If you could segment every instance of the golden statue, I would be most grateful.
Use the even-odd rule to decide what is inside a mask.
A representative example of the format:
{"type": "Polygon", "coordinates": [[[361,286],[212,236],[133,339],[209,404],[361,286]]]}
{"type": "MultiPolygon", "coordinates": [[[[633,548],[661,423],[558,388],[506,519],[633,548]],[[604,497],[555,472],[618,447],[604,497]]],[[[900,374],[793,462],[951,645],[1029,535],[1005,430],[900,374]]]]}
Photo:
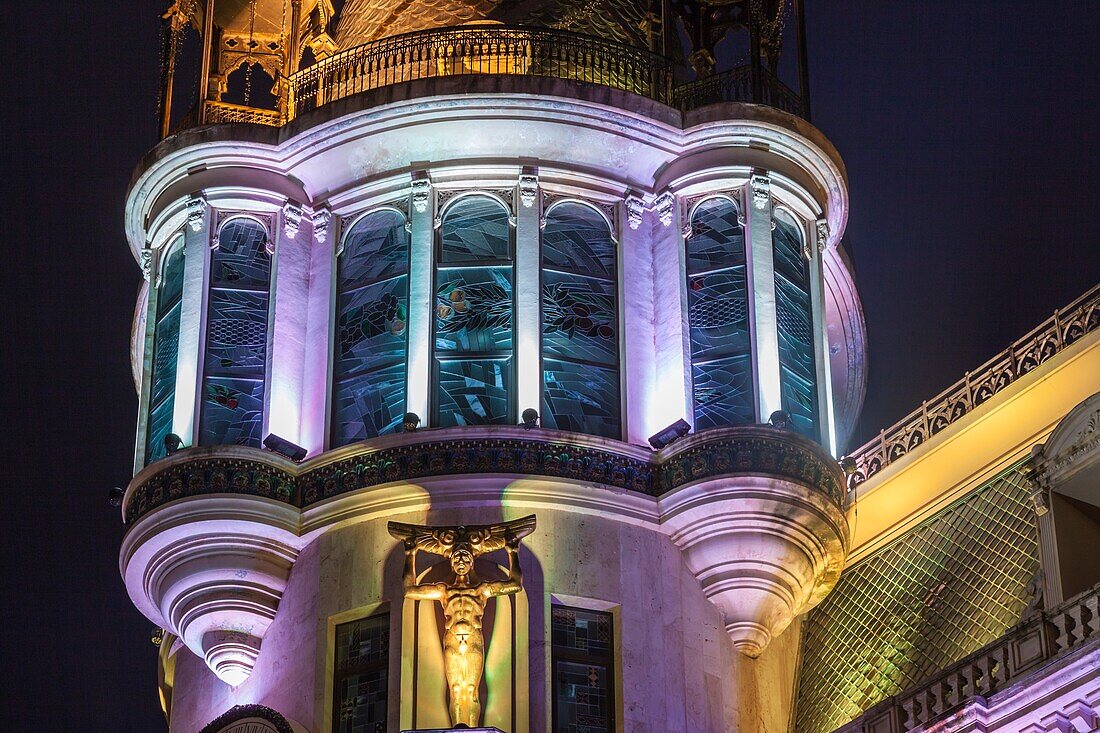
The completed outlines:
{"type": "Polygon", "coordinates": [[[405,550],[404,578],[406,597],[413,600],[435,600],[440,602],[444,610],[445,626],[443,641],[445,671],[450,697],[449,709],[452,725],[464,724],[470,727],[478,727],[481,715],[479,689],[484,668],[485,648],[482,621],[488,599],[496,596],[514,594],[522,591],[522,577],[518,554],[520,541],[535,529],[535,515],[495,525],[432,527],[390,522],[388,528],[391,536],[403,541],[405,550]],[[449,559],[454,576],[453,582],[417,583],[415,554],[421,550],[449,559]],[[507,550],[509,568],[507,578],[499,581],[479,581],[474,572],[474,558],[500,549],[507,550]]]}

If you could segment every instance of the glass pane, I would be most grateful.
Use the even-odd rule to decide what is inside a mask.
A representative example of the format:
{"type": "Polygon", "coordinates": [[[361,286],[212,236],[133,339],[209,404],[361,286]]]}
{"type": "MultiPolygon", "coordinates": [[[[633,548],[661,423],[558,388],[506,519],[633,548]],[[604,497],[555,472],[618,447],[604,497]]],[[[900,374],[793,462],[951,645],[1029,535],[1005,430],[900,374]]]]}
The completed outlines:
{"type": "Polygon", "coordinates": [[[558,733],[607,733],[611,728],[611,701],[609,671],[606,666],[595,664],[582,664],[558,660],[555,664],[555,683],[556,729],[558,733]]]}
{"type": "Polygon", "coordinates": [[[396,211],[384,210],[370,214],[358,221],[346,237],[339,265],[339,280],[338,287],[342,289],[354,287],[406,273],[408,269],[408,234],[405,229],[405,217],[396,211]]]}
{"type": "Polygon", "coordinates": [[[614,366],[618,361],[618,318],[616,310],[615,282],[545,271],[543,275],[543,349],[545,355],[560,356],[614,366]]]}
{"type": "Polygon", "coordinates": [[[168,399],[151,409],[146,434],[146,445],[145,460],[146,464],[166,456],[166,451],[164,444],[164,437],[171,432],[173,419],[174,405],[174,399],[168,399]]]}
{"type": "Polygon", "coordinates": [[[552,647],[583,653],[591,656],[611,658],[613,639],[612,630],[612,617],[609,613],[578,608],[554,605],[552,609],[552,647]]]}
{"type": "Polygon", "coordinates": [[[751,347],[749,333],[748,310],[745,268],[741,266],[719,272],[689,277],[688,288],[689,320],[693,360],[697,361],[731,355],[749,353],[751,347]]]}
{"type": "Polygon", "coordinates": [[[265,367],[266,353],[268,306],[268,296],[266,292],[255,292],[231,290],[211,290],[210,295],[205,366],[207,373],[228,375],[237,374],[262,375],[265,367]]]}
{"type": "Polygon", "coordinates": [[[548,215],[542,235],[544,266],[571,271],[609,280],[617,280],[615,248],[607,222],[600,214],[587,205],[566,202],[555,206],[548,215]]]}
{"type": "Polygon", "coordinates": [[[744,229],[738,222],[738,209],[732,202],[724,198],[711,198],[700,203],[691,215],[692,235],[687,241],[687,272],[691,274],[744,265],[745,259],[744,229]]]}
{"type": "Polygon", "coordinates": [[[508,212],[497,200],[484,196],[468,196],[457,201],[447,209],[442,222],[442,262],[448,264],[469,263],[510,259],[510,228],[508,212]]]}
{"type": "Polygon", "coordinates": [[[200,445],[244,445],[259,447],[261,443],[264,385],[262,380],[233,379],[228,378],[209,378],[205,380],[201,412],[200,445]]]}
{"type": "Polygon", "coordinates": [[[177,244],[173,245],[167,260],[163,265],[158,298],[158,304],[165,306],[172,306],[182,295],[184,259],[184,248],[181,240],[177,244]]]}
{"type": "Polygon", "coordinates": [[[543,365],[543,402],[541,423],[544,427],[584,433],[619,439],[621,435],[619,416],[620,408],[619,379],[617,370],[545,358],[543,365]]]}
{"type": "Polygon", "coordinates": [[[334,684],[336,696],[336,730],[345,733],[386,733],[388,683],[389,615],[380,615],[336,627],[336,666],[334,672],[334,684]]]}
{"type": "Polygon", "coordinates": [[[438,365],[437,394],[438,414],[438,424],[442,427],[461,425],[507,424],[510,422],[508,406],[508,394],[511,384],[510,359],[487,359],[483,360],[439,360],[438,365]]]}
{"type": "Polygon", "coordinates": [[[179,330],[182,304],[177,301],[162,316],[156,325],[154,335],[154,349],[149,404],[155,406],[174,396],[179,339],[179,330]]]}
{"type": "Polygon", "coordinates": [[[809,266],[803,254],[802,238],[797,225],[785,212],[779,210],[776,214],[776,228],[773,233],[777,327],[779,347],[781,396],[783,409],[791,415],[793,426],[797,431],[813,439],[818,439],[816,374],[812,330],[812,306],[809,283],[809,266]]]}
{"type": "Polygon", "coordinates": [[[217,287],[266,290],[269,286],[270,258],[265,249],[267,238],[266,230],[255,220],[243,218],[231,219],[222,227],[218,236],[218,246],[214,251],[212,258],[212,286],[217,287]]]}
{"type": "Polygon", "coordinates": [[[692,365],[695,431],[700,431],[704,429],[750,423],[755,420],[751,359],[747,353],[738,356],[692,365]]]}
{"type": "Polygon", "coordinates": [[[336,349],[334,367],[334,378],[340,379],[349,374],[405,362],[406,349],[407,301],[407,277],[402,276],[339,294],[337,300],[336,349]]]}
{"type": "Polygon", "coordinates": [[[404,359],[394,365],[365,373],[334,383],[332,447],[336,447],[396,431],[401,422],[405,409],[406,373],[404,359]]]}
{"type": "Polygon", "coordinates": [[[441,350],[479,353],[512,350],[512,268],[504,267],[445,269],[439,271],[435,303],[436,349],[441,350]]]}

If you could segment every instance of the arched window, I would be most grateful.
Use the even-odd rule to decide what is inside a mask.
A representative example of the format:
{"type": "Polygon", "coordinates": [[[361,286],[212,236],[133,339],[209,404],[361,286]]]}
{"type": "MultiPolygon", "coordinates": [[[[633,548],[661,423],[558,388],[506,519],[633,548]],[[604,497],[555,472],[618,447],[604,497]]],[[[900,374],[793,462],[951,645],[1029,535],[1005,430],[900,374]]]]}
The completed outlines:
{"type": "Polygon", "coordinates": [[[498,424],[507,424],[515,421],[509,404],[513,380],[513,271],[511,235],[508,212],[499,201],[485,195],[472,195],[458,199],[445,211],[441,225],[435,284],[434,349],[435,424],[440,426],[498,424]]]}
{"type": "Polygon", "coordinates": [[[713,197],[699,203],[691,214],[691,235],[686,242],[686,263],[695,431],[755,421],[755,402],[753,386],[744,229],[738,221],[738,209],[732,201],[722,197],[713,197]]]}
{"type": "Polygon", "coordinates": [[[783,409],[789,413],[795,430],[815,440],[820,438],[817,427],[817,384],[814,351],[812,305],[811,301],[809,263],[804,255],[803,238],[799,224],[785,211],[777,210],[774,216],[776,223],[772,238],[775,279],[776,314],[779,350],[781,399],[783,409]]]}
{"type": "Polygon", "coordinates": [[[271,259],[265,248],[267,237],[266,229],[255,219],[241,217],[230,220],[222,226],[218,235],[218,245],[212,254],[203,376],[199,441],[201,445],[237,444],[258,447],[261,443],[268,341],[268,323],[271,259]]]}
{"type": "Polygon", "coordinates": [[[597,211],[583,204],[566,202],[555,206],[548,212],[542,236],[542,358],[543,388],[541,421],[542,426],[615,438],[621,438],[616,250],[608,223],[597,211]]]}
{"type": "Polygon", "coordinates": [[[359,220],[347,235],[339,260],[336,294],[336,332],[333,365],[333,417],[330,447],[336,447],[395,431],[405,411],[406,389],[406,337],[408,290],[409,239],[403,214],[388,209],[371,213],[359,220]]]}
{"type": "Polygon", "coordinates": [[[166,456],[164,439],[172,430],[182,297],[184,268],[184,254],[183,237],[178,237],[168,248],[162,263],[156,298],[156,311],[153,342],[152,372],[149,390],[145,454],[145,464],[166,456]]]}

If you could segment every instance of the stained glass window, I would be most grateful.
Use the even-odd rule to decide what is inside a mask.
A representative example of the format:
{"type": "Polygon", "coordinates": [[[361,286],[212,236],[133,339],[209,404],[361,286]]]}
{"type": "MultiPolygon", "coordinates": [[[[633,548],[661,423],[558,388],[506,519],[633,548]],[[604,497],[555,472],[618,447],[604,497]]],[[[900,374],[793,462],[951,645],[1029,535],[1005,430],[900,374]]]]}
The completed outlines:
{"type": "Polygon", "coordinates": [[[335,634],[335,668],[333,676],[334,700],[333,733],[385,733],[387,729],[389,643],[389,614],[381,614],[337,626],[335,634]]]}
{"type": "Polygon", "coordinates": [[[696,431],[753,422],[756,416],[753,385],[744,228],[738,221],[738,208],[727,198],[715,197],[700,202],[691,215],[691,234],[686,241],[687,286],[694,413],[694,427],[696,431]]]}
{"type": "Polygon", "coordinates": [[[156,300],[156,317],[154,329],[152,371],[149,391],[145,454],[145,464],[149,463],[165,456],[164,438],[172,431],[172,425],[179,340],[179,332],[182,303],[184,250],[182,236],[170,245],[161,269],[156,300]]]}
{"type": "Polygon", "coordinates": [[[217,246],[212,254],[208,303],[199,439],[201,445],[237,444],[258,447],[261,441],[268,334],[268,320],[271,259],[266,250],[267,232],[259,222],[250,218],[233,218],[220,229],[217,246]]]}
{"type": "Polygon", "coordinates": [[[799,226],[785,211],[777,210],[775,214],[776,226],[772,235],[775,278],[776,311],[780,364],[780,380],[782,408],[790,414],[794,429],[812,439],[819,439],[817,423],[817,386],[812,323],[809,264],[803,253],[803,241],[799,226]]]}
{"type": "Polygon", "coordinates": [[[542,320],[543,388],[541,421],[543,426],[615,438],[621,438],[619,371],[616,247],[606,220],[594,208],[578,203],[566,202],[553,207],[548,213],[542,235],[542,320]]]}
{"type": "Polygon", "coordinates": [[[336,447],[395,431],[405,411],[406,378],[409,236],[405,228],[405,217],[398,212],[386,209],[371,213],[359,220],[347,234],[338,265],[336,300],[336,333],[333,366],[333,414],[330,447],[336,447]]]}
{"type": "Polygon", "coordinates": [[[485,195],[471,195],[455,201],[445,212],[441,225],[435,284],[434,330],[435,400],[436,424],[443,427],[460,425],[507,424],[513,421],[510,399],[513,364],[513,271],[511,234],[508,212],[500,202],[485,195]]]}
{"type": "Polygon", "coordinates": [[[553,605],[551,618],[552,648],[553,723],[555,733],[607,733],[615,729],[615,697],[613,675],[614,637],[612,615],[608,613],[564,606],[553,605]]]}

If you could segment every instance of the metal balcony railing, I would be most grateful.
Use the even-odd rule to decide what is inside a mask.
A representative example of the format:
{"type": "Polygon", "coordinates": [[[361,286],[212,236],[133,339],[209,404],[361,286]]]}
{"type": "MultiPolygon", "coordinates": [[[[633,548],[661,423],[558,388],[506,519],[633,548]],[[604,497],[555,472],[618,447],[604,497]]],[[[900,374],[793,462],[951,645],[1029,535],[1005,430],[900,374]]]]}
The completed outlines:
{"type": "Polygon", "coordinates": [[[850,454],[855,461],[856,470],[851,479],[853,486],[865,481],[992,397],[1013,382],[1034,369],[1085,335],[1100,328],[1100,285],[1097,285],[1066,307],[1056,311],[1053,315],[1022,338],[975,370],[966,373],[963,378],[889,428],[881,431],[879,435],[850,454]]]}
{"type": "MultiPolygon", "coordinates": [[[[806,116],[802,99],[767,70],[746,65],[677,86],[672,61],[666,57],[633,46],[561,30],[513,26],[466,26],[413,32],[371,42],[332,55],[296,73],[275,86],[286,95],[281,111],[252,108],[218,101],[205,101],[201,122],[206,125],[234,122],[279,126],[303,114],[346,97],[400,83],[434,78],[470,75],[520,75],[579,81],[629,92],[686,111],[721,102],[748,102],[768,105],[796,115],[806,116]]],[[[199,115],[189,115],[175,125],[177,130],[199,124],[199,115]]]]}
{"type": "Polygon", "coordinates": [[[976,697],[986,697],[1009,686],[1047,661],[1064,655],[1100,638],[1100,586],[1096,586],[1055,608],[1032,615],[999,639],[941,672],[937,676],[870,709],[857,719],[838,729],[835,733],[903,733],[928,724],[976,697]]]}

